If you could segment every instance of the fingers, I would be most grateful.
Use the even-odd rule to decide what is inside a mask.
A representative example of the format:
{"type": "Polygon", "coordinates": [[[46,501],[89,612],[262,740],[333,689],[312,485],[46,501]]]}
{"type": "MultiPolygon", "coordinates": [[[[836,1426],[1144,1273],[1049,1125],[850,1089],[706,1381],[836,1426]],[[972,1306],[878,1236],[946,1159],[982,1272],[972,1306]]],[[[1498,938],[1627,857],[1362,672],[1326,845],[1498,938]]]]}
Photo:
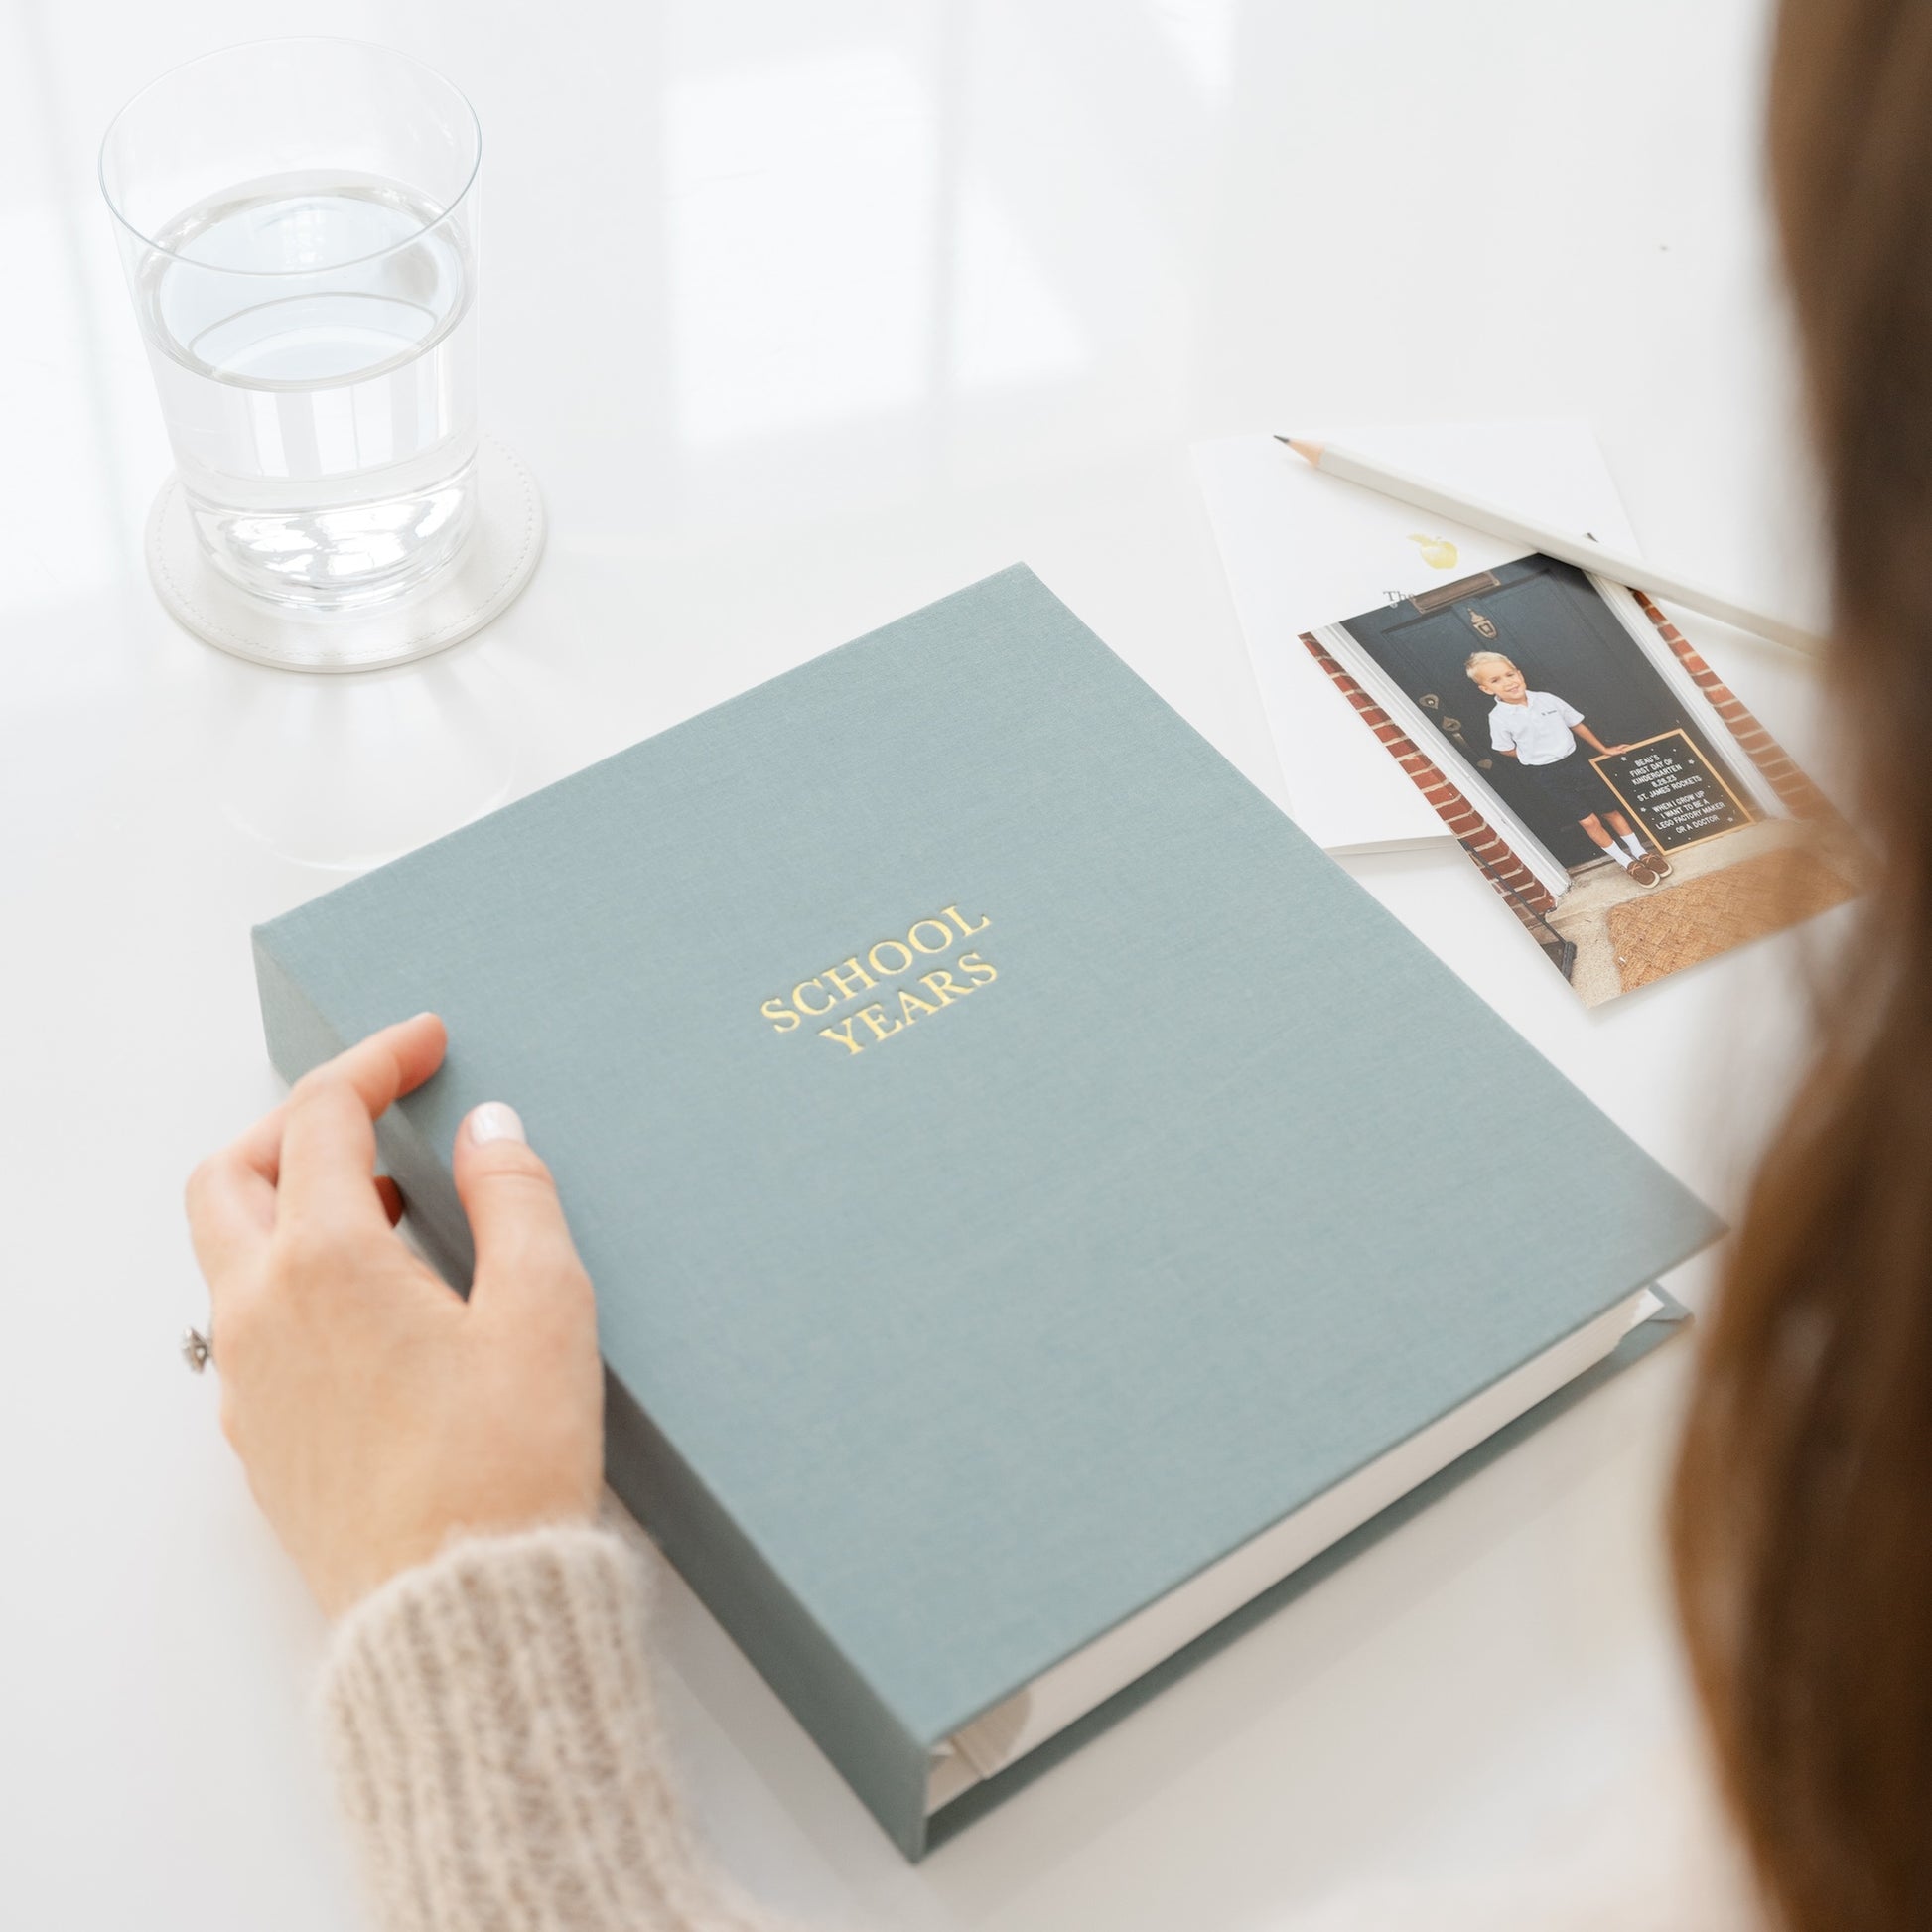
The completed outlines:
{"type": "Polygon", "coordinates": [[[441,1020],[431,1013],[380,1030],[296,1082],[285,1105],[278,1168],[279,1214],[301,1224],[327,1227],[338,1233],[385,1225],[384,1204],[372,1184],[375,1155],[374,1121],[395,1099],[421,1085],[442,1063],[447,1038],[441,1020]]]}
{"type": "MultiPolygon", "coordinates": [[[[276,1189],[254,1165],[245,1137],[200,1163],[187,1181],[185,1201],[192,1242],[200,1268],[212,1289],[219,1286],[216,1279],[249,1262],[273,1232],[276,1215],[276,1189]]],[[[406,1208],[398,1184],[389,1175],[375,1175],[374,1190],[388,1226],[397,1226],[406,1208]]]]}
{"type": "Polygon", "coordinates": [[[555,1302],[560,1291],[581,1297],[589,1316],[588,1287],[548,1166],[525,1144],[523,1128],[514,1110],[501,1103],[484,1103],[467,1117],[457,1135],[454,1162],[455,1182],[471,1224],[476,1256],[471,1305],[508,1304],[534,1298],[555,1302]]]}
{"type": "Polygon", "coordinates": [[[285,1106],[279,1106],[262,1116],[232,1142],[228,1151],[272,1186],[278,1178],[281,1145],[285,1118],[285,1106]]]}
{"type": "Polygon", "coordinates": [[[198,1262],[212,1289],[216,1274],[246,1260],[271,1233],[275,1222],[276,1189],[286,1106],[278,1106],[256,1120],[231,1142],[200,1163],[187,1180],[185,1203],[198,1262]]]}
{"type": "Polygon", "coordinates": [[[262,1176],[237,1141],[200,1163],[188,1179],[185,1202],[195,1254],[212,1295],[218,1295],[229,1277],[250,1262],[271,1235],[275,1219],[275,1192],[272,1182],[262,1176]]]}
{"type": "MultiPolygon", "coordinates": [[[[185,1201],[196,1258],[214,1296],[220,1297],[226,1278],[256,1255],[275,1228],[277,1192],[292,1116],[302,1116],[298,1143],[311,1147],[311,1167],[326,1173],[345,1151],[351,1164],[358,1151],[358,1132],[369,1139],[368,1173],[373,1172],[371,1113],[420,1083],[441,1063],[445,1032],[435,1015],[423,1015],[378,1034],[309,1077],[300,1105],[295,1098],[261,1117],[228,1145],[200,1163],[188,1180],[185,1201]],[[345,1143],[339,1120],[345,1095],[360,1120],[348,1122],[345,1143]]],[[[354,1204],[364,1218],[377,1209],[392,1226],[402,1210],[393,1182],[378,1180],[372,1188],[365,1184],[354,1204]]]]}

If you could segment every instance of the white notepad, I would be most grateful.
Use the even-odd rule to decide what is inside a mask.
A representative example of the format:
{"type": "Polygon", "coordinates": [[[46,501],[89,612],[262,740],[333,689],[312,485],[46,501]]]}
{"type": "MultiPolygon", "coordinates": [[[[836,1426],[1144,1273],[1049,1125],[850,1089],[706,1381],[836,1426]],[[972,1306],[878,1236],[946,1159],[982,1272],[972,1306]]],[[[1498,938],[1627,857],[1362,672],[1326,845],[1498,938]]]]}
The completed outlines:
{"type": "MultiPolygon", "coordinates": [[[[1301,633],[1442,581],[1416,539],[1454,543],[1457,574],[1484,570],[1524,554],[1519,546],[1504,544],[1316,471],[1267,433],[1199,443],[1193,453],[1282,767],[1290,812],[1307,833],[1330,852],[1352,852],[1431,844],[1449,838],[1442,820],[1369,732],[1300,640],[1301,633]]],[[[1635,537],[1591,428],[1580,420],[1333,429],[1336,440],[1474,495],[1633,551],[1635,537]]],[[[1296,433],[1323,434],[1329,425],[1297,423],[1296,433]]]]}

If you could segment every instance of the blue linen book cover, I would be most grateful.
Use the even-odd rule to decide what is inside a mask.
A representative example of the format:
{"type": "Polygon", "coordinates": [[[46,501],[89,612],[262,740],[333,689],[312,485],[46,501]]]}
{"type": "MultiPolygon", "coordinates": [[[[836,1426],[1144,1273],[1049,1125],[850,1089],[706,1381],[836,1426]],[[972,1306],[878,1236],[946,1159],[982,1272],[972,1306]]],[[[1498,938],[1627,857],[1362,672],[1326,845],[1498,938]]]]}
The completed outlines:
{"type": "Polygon", "coordinates": [[[1714,1219],[1234,770],[1023,567],[1015,567],[771,681],[257,928],[256,961],[271,1056],[289,1078],[380,1024],[433,1007],[451,1032],[445,1068],[386,1117],[379,1138],[425,1245],[461,1286],[470,1252],[448,1166],[457,1122],[480,1099],[511,1100],[554,1171],[597,1293],[611,1395],[611,1480],[909,1857],[924,1851],[930,1750],[1082,1646],[1603,1312],[1714,1236],[1714,1219]],[[1561,1204],[1562,1240],[1511,1226],[1497,1198],[1561,1204]]]}

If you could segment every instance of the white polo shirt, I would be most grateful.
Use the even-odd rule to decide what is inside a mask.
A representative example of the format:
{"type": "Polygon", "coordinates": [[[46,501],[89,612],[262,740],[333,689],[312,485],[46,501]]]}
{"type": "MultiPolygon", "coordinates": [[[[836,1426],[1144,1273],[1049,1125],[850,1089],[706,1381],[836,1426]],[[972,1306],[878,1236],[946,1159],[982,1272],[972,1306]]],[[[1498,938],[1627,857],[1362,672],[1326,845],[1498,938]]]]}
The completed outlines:
{"type": "Polygon", "coordinates": [[[1522,764],[1547,765],[1567,757],[1575,750],[1576,740],[1571,728],[1584,722],[1584,714],[1553,693],[1531,690],[1522,705],[1495,702],[1489,718],[1491,745],[1497,751],[1514,751],[1522,764]]]}

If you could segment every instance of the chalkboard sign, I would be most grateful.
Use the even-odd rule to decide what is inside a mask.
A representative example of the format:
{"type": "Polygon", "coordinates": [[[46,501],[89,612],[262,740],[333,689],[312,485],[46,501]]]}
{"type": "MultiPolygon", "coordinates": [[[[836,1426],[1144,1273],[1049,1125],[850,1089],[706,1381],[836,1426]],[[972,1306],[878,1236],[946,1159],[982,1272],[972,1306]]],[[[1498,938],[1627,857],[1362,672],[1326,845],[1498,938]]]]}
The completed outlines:
{"type": "Polygon", "coordinates": [[[1675,851],[1750,823],[1759,816],[1681,728],[1649,738],[1620,753],[1592,758],[1590,761],[1603,777],[1627,815],[1635,820],[1663,852],[1675,851]]]}

